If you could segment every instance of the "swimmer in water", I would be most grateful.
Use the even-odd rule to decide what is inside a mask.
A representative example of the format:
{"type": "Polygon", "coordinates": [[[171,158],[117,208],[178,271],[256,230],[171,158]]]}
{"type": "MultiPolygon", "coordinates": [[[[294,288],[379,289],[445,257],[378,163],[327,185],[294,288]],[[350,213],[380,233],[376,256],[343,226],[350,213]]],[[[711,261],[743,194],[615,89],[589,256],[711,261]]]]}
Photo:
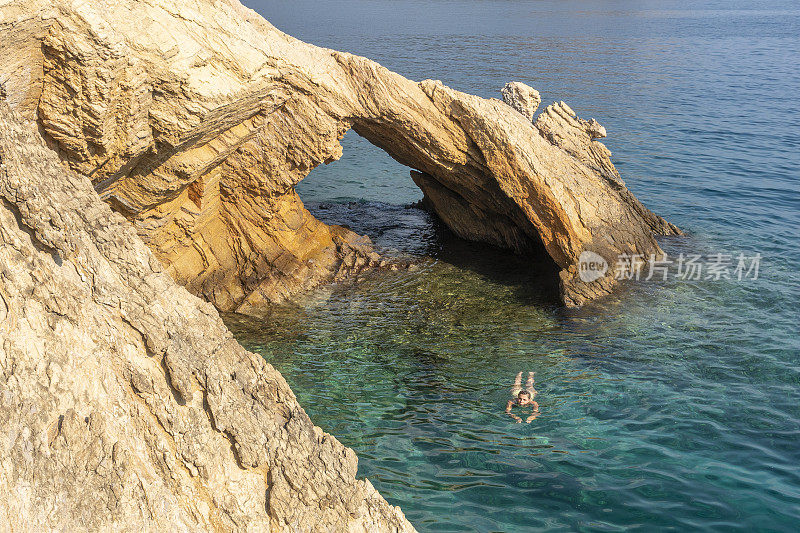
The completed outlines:
{"type": "Polygon", "coordinates": [[[519,406],[523,408],[529,407],[532,408],[532,413],[525,419],[528,424],[539,416],[539,405],[534,399],[537,392],[534,387],[534,378],[535,372],[529,372],[528,378],[524,390],[521,385],[522,372],[519,372],[511,389],[511,394],[514,398],[509,400],[505,411],[508,415],[515,419],[517,423],[521,423],[523,419],[511,412],[514,406],[519,406]]]}

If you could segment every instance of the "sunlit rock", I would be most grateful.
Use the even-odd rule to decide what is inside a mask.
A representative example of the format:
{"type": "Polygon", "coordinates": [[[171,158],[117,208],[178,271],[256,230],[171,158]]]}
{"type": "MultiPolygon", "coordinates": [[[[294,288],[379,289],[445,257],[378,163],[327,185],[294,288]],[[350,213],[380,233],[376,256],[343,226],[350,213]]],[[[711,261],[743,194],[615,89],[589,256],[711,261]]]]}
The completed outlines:
{"type": "Polygon", "coordinates": [[[193,296],[173,281],[127,222],[98,198],[89,179],[65,168],[54,152],[46,148],[32,121],[25,121],[0,101],[0,407],[0,530],[34,531],[413,531],[400,510],[387,504],[367,480],[356,480],[357,456],[311,422],[280,374],[260,356],[245,351],[231,336],[213,306],[193,296]]]}
{"type": "Polygon", "coordinates": [[[508,82],[501,90],[503,101],[516,110],[529,120],[532,120],[535,113],[541,102],[540,94],[534,89],[520,82],[508,82]]]}
{"type": "MultiPolygon", "coordinates": [[[[432,80],[415,83],[365,58],[310,45],[287,36],[238,2],[118,1],[76,2],[62,1],[57,19],[51,2],[11,2],[0,8],[14,31],[3,31],[0,77],[11,104],[39,122],[42,133],[70,167],[90,177],[102,198],[128,219],[175,280],[222,309],[252,313],[266,302],[282,301],[325,282],[350,276],[375,265],[363,240],[348,229],[321,224],[305,208],[293,188],[315,167],[341,157],[340,138],[351,128],[415,171],[414,178],[433,208],[457,235],[519,251],[542,250],[560,267],[564,302],[573,306],[612,290],[614,273],[587,286],[576,275],[576,261],[586,248],[602,255],[612,263],[619,253],[648,255],[661,252],[653,235],[678,231],[643,207],[626,189],[602,145],[592,140],[605,133],[599,123],[581,120],[564,104],[549,107],[533,125],[506,103],[458,92],[432,80]]],[[[538,104],[538,92],[512,83],[504,91],[527,119],[538,104]]]]}

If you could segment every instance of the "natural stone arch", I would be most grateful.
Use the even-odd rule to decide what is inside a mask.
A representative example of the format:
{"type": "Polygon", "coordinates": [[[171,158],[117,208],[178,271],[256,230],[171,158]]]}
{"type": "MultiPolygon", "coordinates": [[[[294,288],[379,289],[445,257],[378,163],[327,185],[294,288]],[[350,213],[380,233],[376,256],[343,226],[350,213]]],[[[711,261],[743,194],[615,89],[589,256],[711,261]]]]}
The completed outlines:
{"type": "MultiPolygon", "coordinates": [[[[132,221],[143,238],[176,279],[224,310],[254,312],[265,301],[276,301],[377,262],[367,241],[345,229],[325,226],[308,213],[293,188],[313,167],[341,156],[339,140],[350,127],[410,168],[432,207],[457,235],[521,251],[539,240],[561,270],[563,301],[574,306],[611,290],[614,270],[590,284],[579,280],[577,263],[581,252],[590,248],[613,263],[616,255],[661,253],[653,233],[677,233],[678,229],[649,212],[628,192],[610,161],[608,150],[596,141],[597,124],[579,120],[565,103],[548,106],[534,124],[502,101],[460,93],[434,81],[413,82],[367,59],[305,44],[282,33],[239,4],[123,3],[76,5],[43,30],[41,92],[36,109],[42,131],[74,169],[92,177],[99,194],[132,221]],[[141,30],[155,23],[176,29],[167,39],[141,30]],[[109,25],[97,13],[100,9],[122,24],[109,25]]],[[[12,75],[5,90],[20,92],[25,83],[12,75]]]]}

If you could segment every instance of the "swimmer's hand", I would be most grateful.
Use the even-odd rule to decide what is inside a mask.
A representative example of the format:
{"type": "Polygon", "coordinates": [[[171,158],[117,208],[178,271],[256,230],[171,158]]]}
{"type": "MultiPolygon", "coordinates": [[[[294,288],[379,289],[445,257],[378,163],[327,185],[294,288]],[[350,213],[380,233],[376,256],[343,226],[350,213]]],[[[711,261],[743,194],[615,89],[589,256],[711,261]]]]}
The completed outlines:
{"type": "Polygon", "coordinates": [[[512,413],[512,409],[514,405],[514,400],[509,400],[505,411],[509,416],[515,419],[516,423],[521,423],[522,419],[516,415],[512,413]]]}

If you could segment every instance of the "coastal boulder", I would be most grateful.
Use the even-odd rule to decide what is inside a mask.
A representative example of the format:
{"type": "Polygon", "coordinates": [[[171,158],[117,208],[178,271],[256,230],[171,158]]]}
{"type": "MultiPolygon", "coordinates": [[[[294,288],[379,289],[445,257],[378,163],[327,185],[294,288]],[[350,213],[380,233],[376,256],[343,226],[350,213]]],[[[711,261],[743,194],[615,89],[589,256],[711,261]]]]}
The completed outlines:
{"type": "Polygon", "coordinates": [[[532,120],[535,113],[541,102],[541,98],[539,92],[529,86],[519,82],[508,82],[501,90],[503,101],[523,115],[527,120],[532,120]]]}

